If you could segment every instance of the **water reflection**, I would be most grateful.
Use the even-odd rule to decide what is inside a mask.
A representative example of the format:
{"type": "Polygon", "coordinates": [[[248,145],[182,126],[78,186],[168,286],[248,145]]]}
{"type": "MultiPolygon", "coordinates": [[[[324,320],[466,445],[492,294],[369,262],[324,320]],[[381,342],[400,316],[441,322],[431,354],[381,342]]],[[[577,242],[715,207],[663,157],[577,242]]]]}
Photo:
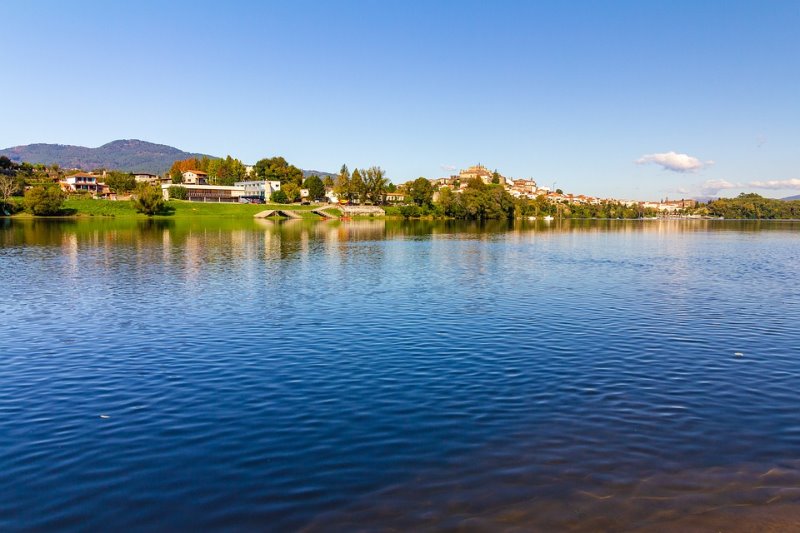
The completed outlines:
{"type": "Polygon", "coordinates": [[[425,238],[452,235],[461,238],[490,238],[494,235],[510,235],[523,239],[536,235],[621,233],[673,235],[683,233],[732,232],[739,234],[769,231],[800,232],[800,221],[757,221],[679,220],[656,221],[610,220],[514,221],[489,221],[481,222],[417,220],[360,220],[356,221],[256,220],[119,219],[20,219],[0,218],[0,245],[53,245],[60,241],[65,233],[75,234],[81,242],[93,243],[110,241],[119,244],[169,239],[179,244],[191,236],[229,233],[238,230],[238,238],[245,239],[259,232],[288,241],[319,240],[347,242],[416,237],[425,238]]]}
{"type": "Polygon", "coordinates": [[[622,529],[667,524],[702,528],[706,516],[763,518],[767,511],[785,520],[796,501],[800,364],[797,357],[800,292],[792,282],[800,276],[798,223],[691,221],[582,221],[461,223],[452,221],[325,221],[175,220],[12,220],[0,224],[0,349],[3,384],[0,396],[0,529],[101,529],[111,522],[123,528],[159,530],[349,528],[444,529],[622,529]]]}

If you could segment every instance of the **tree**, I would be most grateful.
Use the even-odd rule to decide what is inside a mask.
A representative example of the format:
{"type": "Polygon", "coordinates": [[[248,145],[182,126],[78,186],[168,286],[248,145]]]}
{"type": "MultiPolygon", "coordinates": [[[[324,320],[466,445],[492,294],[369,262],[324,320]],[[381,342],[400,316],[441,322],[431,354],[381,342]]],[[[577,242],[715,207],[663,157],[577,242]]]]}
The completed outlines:
{"type": "Polygon", "coordinates": [[[161,187],[152,185],[141,184],[137,187],[135,196],[132,200],[134,208],[137,212],[151,216],[165,213],[166,203],[164,199],[161,187]]]}
{"type": "Polygon", "coordinates": [[[357,168],[354,170],[350,179],[350,191],[351,197],[356,197],[362,205],[366,202],[367,194],[365,181],[362,178],[361,171],[357,168]]]}
{"type": "Polygon", "coordinates": [[[433,192],[433,187],[429,181],[423,177],[419,177],[410,184],[407,189],[409,197],[417,206],[430,205],[432,204],[433,192]]]}
{"type": "Polygon", "coordinates": [[[499,174],[496,169],[492,174],[491,184],[500,184],[500,174],[499,174]]]}
{"type": "Polygon", "coordinates": [[[0,198],[2,198],[2,203],[7,204],[9,199],[19,188],[17,179],[13,176],[10,175],[0,174],[0,198]]]}
{"type": "Polygon", "coordinates": [[[171,186],[168,188],[169,198],[171,199],[182,200],[186,200],[188,197],[188,191],[186,187],[180,186],[171,186]]]}
{"type": "Polygon", "coordinates": [[[275,191],[270,195],[270,201],[274,203],[283,204],[289,203],[286,193],[283,190],[279,189],[275,191]]]}
{"type": "Polygon", "coordinates": [[[303,175],[302,170],[290,164],[282,157],[277,157],[261,159],[254,166],[254,172],[258,180],[280,181],[281,185],[292,183],[298,186],[303,182],[303,175]]]}
{"type": "Polygon", "coordinates": [[[399,207],[399,213],[406,219],[414,217],[420,217],[420,208],[416,205],[404,205],[399,207]]]}
{"type": "Polygon", "coordinates": [[[61,214],[66,195],[60,188],[52,186],[47,187],[43,186],[37,186],[32,188],[25,193],[25,205],[35,216],[49,216],[61,214]]]}
{"type": "Polygon", "coordinates": [[[456,218],[465,218],[466,214],[462,200],[462,195],[455,193],[448,187],[443,187],[439,189],[439,199],[438,203],[444,215],[456,218]]]}
{"type": "Polygon", "coordinates": [[[182,182],[182,174],[187,171],[194,170],[198,170],[206,172],[210,161],[207,157],[202,160],[199,160],[194,157],[193,157],[182,160],[175,161],[172,165],[169,172],[172,182],[177,184],[182,182]]]}
{"type": "Polygon", "coordinates": [[[385,195],[388,184],[388,179],[385,178],[385,172],[380,167],[374,166],[366,170],[364,174],[365,193],[367,200],[376,205],[385,203],[385,195]]]}
{"type": "Polygon", "coordinates": [[[282,190],[285,194],[288,202],[291,203],[296,202],[300,200],[300,187],[294,183],[287,183],[286,185],[282,185],[280,190],[282,190]]]}
{"type": "Polygon", "coordinates": [[[308,189],[310,199],[317,201],[321,200],[325,198],[325,187],[322,181],[318,176],[314,175],[306,179],[304,183],[304,188],[308,189]]]}
{"type": "Polygon", "coordinates": [[[339,175],[337,176],[334,191],[339,200],[352,201],[352,190],[350,174],[347,165],[342,165],[339,175]]]}
{"type": "Polygon", "coordinates": [[[323,183],[326,189],[329,188],[333,188],[334,186],[334,182],[331,176],[325,176],[323,183]]]}
{"type": "Polygon", "coordinates": [[[136,187],[136,182],[134,177],[132,174],[128,173],[112,171],[107,173],[104,179],[105,184],[111,189],[111,191],[117,194],[125,194],[133,191],[136,187]]]}
{"type": "Polygon", "coordinates": [[[216,185],[232,185],[239,181],[245,181],[247,174],[246,167],[240,160],[234,159],[229,155],[224,159],[219,159],[209,160],[206,171],[208,174],[209,182],[216,185]]]}

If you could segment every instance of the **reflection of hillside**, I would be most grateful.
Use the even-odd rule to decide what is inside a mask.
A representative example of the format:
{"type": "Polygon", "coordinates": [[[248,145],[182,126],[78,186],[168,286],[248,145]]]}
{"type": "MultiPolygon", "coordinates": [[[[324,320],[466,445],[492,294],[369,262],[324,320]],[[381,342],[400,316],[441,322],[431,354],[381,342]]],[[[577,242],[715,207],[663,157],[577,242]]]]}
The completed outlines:
{"type": "Polygon", "coordinates": [[[157,246],[162,260],[168,261],[178,249],[185,248],[204,262],[213,262],[218,259],[249,258],[266,255],[284,257],[307,251],[316,243],[330,247],[340,243],[413,238],[432,239],[442,236],[483,240],[498,236],[523,239],[568,234],[600,234],[604,233],[657,234],[671,237],[683,233],[697,233],[783,231],[796,232],[800,230],[800,222],[783,221],[653,220],[642,221],[622,220],[488,221],[484,222],[415,220],[358,220],[352,221],[201,219],[139,219],[88,218],[84,219],[0,219],[0,246],[62,246],[68,234],[74,245],[108,249],[121,246],[142,249],[157,246]]]}

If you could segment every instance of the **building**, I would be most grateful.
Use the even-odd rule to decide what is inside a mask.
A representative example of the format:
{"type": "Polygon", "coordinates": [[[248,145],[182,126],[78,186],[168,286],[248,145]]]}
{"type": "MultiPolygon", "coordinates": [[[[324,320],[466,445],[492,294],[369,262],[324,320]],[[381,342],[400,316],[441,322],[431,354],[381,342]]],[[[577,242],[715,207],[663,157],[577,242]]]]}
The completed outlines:
{"type": "Polygon", "coordinates": [[[183,187],[186,191],[186,200],[200,202],[213,202],[224,203],[241,202],[245,192],[244,187],[236,186],[199,185],[185,183],[180,185],[162,184],[162,193],[165,199],[169,199],[170,195],[169,191],[171,187],[183,187]]]}
{"type": "Polygon", "coordinates": [[[405,194],[400,191],[393,192],[385,192],[385,202],[391,204],[397,203],[401,203],[405,202],[405,194]]]}
{"type": "Polygon", "coordinates": [[[460,170],[459,177],[462,183],[463,183],[471,179],[478,178],[487,184],[492,182],[493,173],[485,167],[479,164],[480,165],[472,166],[465,170],[460,170]]]}
{"type": "Polygon", "coordinates": [[[510,192],[516,192],[520,196],[533,197],[537,196],[538,187],[536,181],[525,179],[518,179],[512,181],[510,185],[510,192]]]}
{"type": "Polygon", "coordinates": [[[234,182],[234,187],[241,187],[245,191],[241,198],[245,201],[261,201],[265,202],[269,200],[273,192],[280,190],[280,181],[253,180],[253,181],[234,182]]]}
{"type": "Polygon", "coordinates": [[[171,182],[171,179],[168,177],[162,177],[156,174],[140,172],[141,173],[133,173],[134,178],[137,183],[145,183],[151,185],[157,185],[166,182],[171,182]]]}
{"type": "Polygon", "coordinates": [[[337,204],[339,203],[339,199],[333,187],[326,187],[325,190],[325,197],[329,203],[337,204]]]}
{"type": "Polygon", "coordinates": [[[197,170],[190,170],[182,173],[182,183],[189,185],[206,185],[208,180],[208,176],[206,172],[201,171],[197,170]]]}
{"type": "Polygon", "coordinates": [[[105,186],[99,180],[100,176],[95,175],[95,174],[79,172],[70,176],[68,176],[60,183],[62,188],[66,192],[89,192],[95,195],[103,194],[105,186]]]}
{"type": "Polygon", "coordinates": [[[459,182],[459,176],[452,176],[444,178],[432,179],[429,180],[434,187],[447,187],[454,188],[459,182]]]}

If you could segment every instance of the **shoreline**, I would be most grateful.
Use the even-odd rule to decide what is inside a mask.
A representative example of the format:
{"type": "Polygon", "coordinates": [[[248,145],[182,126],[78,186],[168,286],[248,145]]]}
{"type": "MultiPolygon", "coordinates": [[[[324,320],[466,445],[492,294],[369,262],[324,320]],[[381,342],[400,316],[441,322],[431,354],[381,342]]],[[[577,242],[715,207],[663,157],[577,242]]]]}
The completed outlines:
{"type": "MultiPolygon", "coordinates": [[[[167,205],[174,210],[169,214],[149,216],[136,212],[129,202],[122,201],[82,199],[68,199],[65,204],[67,214],[48,216],[38,216],[22,211],[10,215],[0,214],[0,219],[67,220],[92,219],[104,218],[111,219],[205,219],[209,218],[250,220],[259,212],[266,210],[289,210],[301,214],[301,220],[315,221],[380,220],[434,221],[459,220],[482,220],[480,219],[459,219],[454,217],[429,215],[406,218],[399,214],[365,215],[324,219],[312,211],[319,209],[338,209],[339,206],[328,204],[253,204],[198,202],[171,200],[167,205]]],[[[709,216],[689,215],[639,218],[566,217],[547,220],[542,216],[534,217],[522,216],[507,220],[516,221],[557,223],[569,220],[626,221],[744,221],[799,222],[800,218],[724,218],[709,216]]],[[[288,217],[275,216],[267,218],[271,220],[289,220],[288,217]]],[[[501,219],[482,219],[496,221],[501,219]]]]}

